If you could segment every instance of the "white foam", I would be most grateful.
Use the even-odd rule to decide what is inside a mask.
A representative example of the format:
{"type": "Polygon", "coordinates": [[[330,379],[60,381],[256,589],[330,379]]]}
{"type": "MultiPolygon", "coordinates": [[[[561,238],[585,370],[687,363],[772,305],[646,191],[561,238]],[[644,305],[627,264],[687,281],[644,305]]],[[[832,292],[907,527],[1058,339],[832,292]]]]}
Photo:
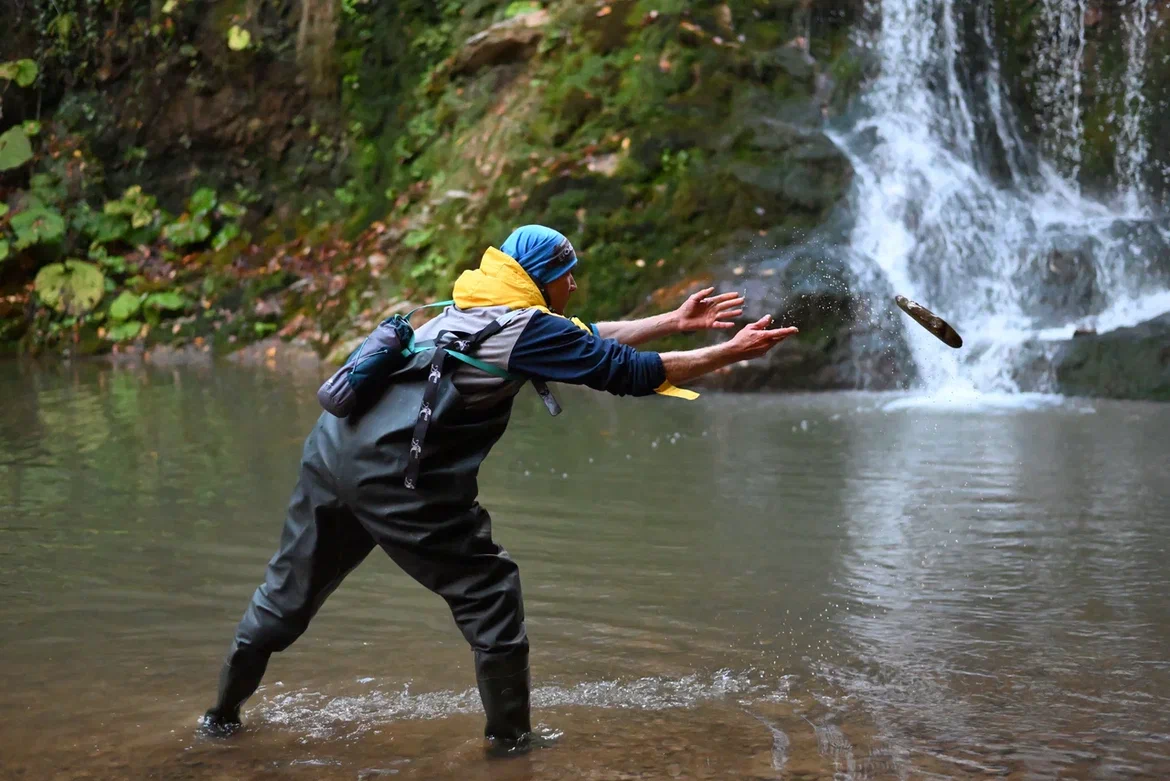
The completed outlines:
{"type": "Polygon", "coordinates": [[[885,412],[895,412],[909,410],[919,411],[960,412],[1009,412],[1040,409],[1048,409],[1066,406],[1082,408],[1084,403],[1076,403],[1057,394],[992,392],[980,391],[968,386],[950,386],[927,392],[906,394],[882,404],[880,409],[885,412]]]}
{"type": "MultiPolygon", "coordinates": [[[[477,690],[469,689],[461,692],[439,691],[415,694],[406,687],[396,691],[377,690],[354,696],[332,697],[320,692],[304,690],[278,694],[264,702],[258,710],[264,720],[319,738],[340,735],[354,737],[394,721],[443,718],[458,714],[481,713],[482,709],[477,690]]],[[[583,682],[568,686],[547,685],[532,691],[532,706],[539,709],[569,706],[650,710],[662,710],[691,707],[705,700],[764,691],[768,686],[750,672],[719,671],[710,675],[697,674],[676,678],[651,676],[637,679],[583,682]]]]}

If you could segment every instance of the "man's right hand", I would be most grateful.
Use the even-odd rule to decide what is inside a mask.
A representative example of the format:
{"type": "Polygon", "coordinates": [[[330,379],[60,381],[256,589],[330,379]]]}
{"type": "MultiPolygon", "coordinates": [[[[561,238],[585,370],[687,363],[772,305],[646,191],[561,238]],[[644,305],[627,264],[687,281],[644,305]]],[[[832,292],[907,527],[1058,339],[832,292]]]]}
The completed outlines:
{"type": "Polygon", "coordinates": [[[761,357],[786,338],[798,332],[796,327],[769,329],[772,319],[770,315],[744,327],[727,342],[691,351],[661,353],[661,357],[668,382],[678,385],[737,362],[761,357]]]}
{"type": "Polygon", "coordinates": [[[761,319],[742,328],[732,339],[727,342],[727,349],[735,354],[734,361],[749,360],[761,357],[789,336],[799,333],[796,327],[769,329],[772,319],[771,315],[765,315],[761,319]]]}

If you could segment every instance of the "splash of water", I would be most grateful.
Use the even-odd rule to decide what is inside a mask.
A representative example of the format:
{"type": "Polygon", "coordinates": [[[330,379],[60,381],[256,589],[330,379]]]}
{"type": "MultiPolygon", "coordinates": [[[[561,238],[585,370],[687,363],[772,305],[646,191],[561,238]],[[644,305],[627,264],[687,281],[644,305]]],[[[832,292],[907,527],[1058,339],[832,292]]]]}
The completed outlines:
{"type": "MultiPolygon", "coordinates": [[[[1055,116],[1045,145],[1057,151],[1051,160],[1022,143],[1017,120],[1005,96],[988,4],[959,4],[952,0],[885,0],[880,7],[880,22],[867,45],[877,54],[879,70],[849,125],[827,131],[854,165],[854,226],[849,240],[854,269],[863,285],[880,282],[932,309],[957,326],[967,346],[952,352],[919,327],[907,328],[908,343],[925,387],[934,394],[966,398],[988,393],[1015,394],[1022,390],[1015,364],[1028,340],[1087,326],[1105,330],[1138,311],[1147,315],[1166,289],[1150,272],[1152,256],[1170,239],[1136,200],[1116,207],[1083,195],[1071,177],[1080,161],[1080,66],[1084,43],[1083,2],[1044,1],[1043,16],[1053,39],[1043,39],[1040,63],[1041,87],[1055,116]],[[975,31],[965,41],[959,30],[975,31]]],[[[1044,380],[1032,379],[1027,389],[1043,388],[1044,380]]],[[[1134,60],[1146,56],[1135,43],[1134,60]]],[[[1135,63],[1130,77],[1143,70],[1135,63]]]]}
{"type": "MultiPolygon", "coordinates": [[[[266,722],[281,725],[317,737],[340,735],[355,737],[395,721],[444,718],[452,715],[483,712],[477,690],[412,693],[408,688],[398,691],[374,690],[355,696],[330,697],[320,693],[301,690],[272,696],[259,709],[266,722]]],[[[538,710],[568,706],[652,710],[663,710],[692,707],[702,701],[759,692],[774,687],[752,671],[737,672],[721,670],[709,676],[694,674],[679,678],[649,677],[637,679],[582,682],[568,687],[550,685],[536,688],[532,693],[532,706],[538,710]]]]}

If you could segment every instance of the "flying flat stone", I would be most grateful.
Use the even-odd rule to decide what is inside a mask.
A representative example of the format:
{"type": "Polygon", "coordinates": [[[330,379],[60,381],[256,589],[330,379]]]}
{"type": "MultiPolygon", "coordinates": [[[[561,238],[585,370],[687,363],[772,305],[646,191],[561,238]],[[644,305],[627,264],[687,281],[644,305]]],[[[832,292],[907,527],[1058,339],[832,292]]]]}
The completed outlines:
{"type": "Polygon", "coordinates": [[[962,347],[963,341],[957,332],[945,321],[923,306],[898,294],[894,300],[901,309],[945,344],[956,349],[962,347]]]}

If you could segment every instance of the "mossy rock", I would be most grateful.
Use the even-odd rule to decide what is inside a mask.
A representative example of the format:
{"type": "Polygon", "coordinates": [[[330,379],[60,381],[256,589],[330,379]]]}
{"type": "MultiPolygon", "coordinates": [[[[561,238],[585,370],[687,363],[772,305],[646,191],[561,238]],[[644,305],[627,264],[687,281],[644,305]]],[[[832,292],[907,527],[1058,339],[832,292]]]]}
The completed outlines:
{"type": "Polygon", "coordinates": [[[1076,337],[1060,347],[1053,361],[1058,392],[1069,395],[1162,401],[1170,401],[1170,313],[1132,327],[1119,329],[1105,334],[1076,337]]]}

